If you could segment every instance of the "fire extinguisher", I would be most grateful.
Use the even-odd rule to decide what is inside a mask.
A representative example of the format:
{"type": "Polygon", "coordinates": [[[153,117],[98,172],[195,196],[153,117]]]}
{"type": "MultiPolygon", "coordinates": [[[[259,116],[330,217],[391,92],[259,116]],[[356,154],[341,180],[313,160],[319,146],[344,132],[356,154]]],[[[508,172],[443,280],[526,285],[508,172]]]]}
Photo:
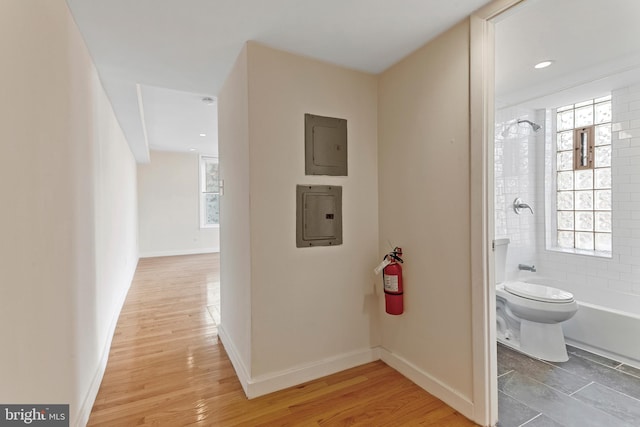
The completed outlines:
{"type": "Polygon", "coordinates": [[[402,256],[402,249],[399,247],[395,247],[394,250],[385,256],[383,261],[386,265],[383,269],[383,278],[384,288],[386,313],[393,315],[399,315],[403,313],[403,289],[402,266],[403,261],[400,257],[402,256]]]}

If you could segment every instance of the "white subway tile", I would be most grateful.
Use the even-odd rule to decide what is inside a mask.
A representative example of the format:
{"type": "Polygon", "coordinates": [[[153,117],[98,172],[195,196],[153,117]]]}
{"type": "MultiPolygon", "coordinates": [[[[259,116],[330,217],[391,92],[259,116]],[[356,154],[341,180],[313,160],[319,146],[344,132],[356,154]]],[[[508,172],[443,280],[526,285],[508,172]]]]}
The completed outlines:
{"type": "Polygon", "coordinates": [[[640,257],[634,256],[624,255],[620,255],[620,262],[634,266],[640,266],[640,257]]]}
{"type": "Polygon", "coordinates": [[[631,162],[629,158],[627,158],[621,157],[616,154],[617,150],[614,149],[612,153],[613,157],[612,158],[612,165],[616,167],[612,170],[612,173],[618,173],[617,169],[622,166],[626,166],[630,164],[631,164],[631,162]]]}
{"type": "Polygon", "coordinates": [[[622,230],[623,229],[628,229],[634,231],[636,230],[640,230],[640,220],[630,219],[622,219],[624,220],[620,220],[619,224],[622,230]]]}
{"type": "Polygon", "coordinates": [[[625,292],[629,292],[633,290],[633,285],[630,283],[625,281],[617,280],[610,280],[609,283],[609,289],[617,291],[625,292]]]}
{"type": "Polygon", "coordinates": [[[615,100],[612,104],[612,111],[613,115],[616,120],[620,120],[619,115],[620,113],[629,111],[629,103],[627,102],[615,102],[615,100]]]}
{"type": "Polygon", "coordinates": [[[626,193],[630,194],[632,200],[634,194],[639,194],[635,192],[635,185],[627,182],[628,183],[620,182],[621,183],[616,182],[615,184],[614,182],[615,188],[614,193],[617,192],[623,194],[621,193],[626,193]]]}
{"type": "Polygon", "coordinates": [[[612,174],[614,181],[614,191],[616,191],[617,187],[621,184],[626,183],[630,183],[631,181],[631,176],[633,175],[617,173],[619,174],[612,173],[612,174]]]}
{"type": "Polygon", "coordinates": [[[632,267],[630,264],[616,263],[611,263],[609,266],[609,271],[612,271],[622,273],[631,273],[632,271],[632,267]]]}
{"type": "Polygon", "coordinates": [[[613,111],[613,112],[616,122],[623,121],[630,121],[638,118],[635,113],[637,113],[634,111],[613,111]]]}
{"type": "MultiPolygon", "coordinates": [[[[619,151],[619,155],[627,157],[628,156],[640,156],[640,147],[635,147],[631,148],[620,148],[619,151]]],[[[640,129],[636,130],[640,136],[640,129]]]]}
{"type": "MultiPolygon", "coordinates": [[[[638,167],[637,165],[631,163],[631,159],[627,157],[627,164],[624,164],[616,165],[616,170],[613,172],[623,175],[629,175],[637,173],[638,167]]],[[[623,160],[623,158],[622,158],[618,160],[623,160]]]]}
{"type": "Polygon", "coordinates": [[[588,286],[601,288],[602,289],[607,288],[608,284],[608,280],[606,279],[601,278],[597,277],[593,277],[589,276],[587,279],[586,283],[588,286]]]}
{"type": "Polygon", "coordinates": [[[613,209],[612,221],[615,227],[619,228],[623,228],[624,227],[621,221],[624,220],[629,220],[633,219],[630,211],[621,209],[613,209]]]}
{"type": "Polygon", "coordinates": [[[640,283],[640,277],[639,275],[635,275],[631,273],[621,273],[620,280],[632,284],[636,284],[640,283]]]}
{"type": "Polygon", "coordinates": [[[616,132],[629,129],[630,123],[629,121],[622,121],[613,123],[611,128],[612,132],[616,132]]]}
{"type": "Polygon", "coordinates": [[[614,255],[632,255],[632,247],[618,244],[617,245],[615,240],[614,239],[613,247],[614,255]]]}
{"type": "Polygon", "coordinates": [[[619,280],[620,278],[620,273],[616,271],[603,270],[599,270],[597,273],[597,277],[603,278],[611,280],[619,280]]]}
{"type": "Polygon", "coordinates": [[[571,273],[567,275],[567,280],[571,281],[572,283],[581,284],[586,284],[590,276],[584,275],[586,274],[576,273],[571,273]]]}
{"type": "Polygon", "coordinates": [[[622,94],[636,94],[640,93],[640,82],[639,84],[635,84],[627,86],[626,88],[616,89],[615,93],[616,92],[622,94]]]}

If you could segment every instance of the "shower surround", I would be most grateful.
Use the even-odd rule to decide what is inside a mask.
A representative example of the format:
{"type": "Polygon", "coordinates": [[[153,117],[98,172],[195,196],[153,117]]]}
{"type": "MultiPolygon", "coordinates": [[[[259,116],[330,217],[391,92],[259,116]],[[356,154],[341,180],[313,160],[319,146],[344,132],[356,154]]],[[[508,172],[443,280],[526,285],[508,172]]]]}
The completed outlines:
{"type": "MultiPolygon", "coordinates": [[[[592,350],[615,357],[620,356],[631,363],[640,364],[640,353],[635,347],[621,355],[616,348],[606,348],[606,340],[596,339],[584,342],[596,333],[591,327],[589,335],[572,337],[572,331],[581,330],[575,322],[590,323],[605,313],[596,313],[599,309],[620,314],[632,322],[625,323],[626,337],[640,336],[640,318],[637,312],[629,312],[614,301],[640,300],[640,83],[612,91],[612,230],[613,248],[610,257],[597,257],[547,249],[547,241],[553,238],[554,232],[545,228],[545,218],[554,214],[545,197],[545,187],[553,189],[553,182],[548,163],[555,154],[550,148],[553,129],[549,119],[551,115],[542,110],[535,111],[516,107],[496,111],[495,172],[495,213],[496,237],[508,237],[514,244],[507,260],[507,279],[524,279],[552,284],[570,291],[581,301],[590,305],[565,328],[567,339],[592,350]],[[511,204],[516,196],[533,207],[534,215],[526,212],[516,216],[511,204]],[[521,125],[510,126],[519,119],[527,119],[544,126],[539,132],[533,132],[530,126],[521,125]],[[516,266],[520,264],[535,264],[537,273],[519,271],[516,266]],[[586,300],[592,295],[610,296],[596,302],[586,300]]],[[[601,330],[604,334],[622,327],[602,324],[601,330]]]]}

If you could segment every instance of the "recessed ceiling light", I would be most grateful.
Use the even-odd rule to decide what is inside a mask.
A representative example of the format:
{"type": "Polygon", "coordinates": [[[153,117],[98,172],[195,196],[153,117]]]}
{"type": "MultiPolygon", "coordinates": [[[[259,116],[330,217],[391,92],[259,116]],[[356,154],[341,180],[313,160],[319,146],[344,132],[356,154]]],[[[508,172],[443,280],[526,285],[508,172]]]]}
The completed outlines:
{"type": "Polygon", "coordinates": [[[204,133],[200,133],[199,135],[200,137],[204,137],[207,135],[204,133]]]}
{"type": "Polygon", "coordinates": [[[196,151],[196,148],[190,148],[189,151],[194,152],[192,151],[196,151]]]}
{"type": "Polygon", "coordinates": [[[539,69],[545,68],[551,65],[554,61],[552,60],[546,60],[541,62],[540,62],[535,65],[534,68],[539,69]]]}

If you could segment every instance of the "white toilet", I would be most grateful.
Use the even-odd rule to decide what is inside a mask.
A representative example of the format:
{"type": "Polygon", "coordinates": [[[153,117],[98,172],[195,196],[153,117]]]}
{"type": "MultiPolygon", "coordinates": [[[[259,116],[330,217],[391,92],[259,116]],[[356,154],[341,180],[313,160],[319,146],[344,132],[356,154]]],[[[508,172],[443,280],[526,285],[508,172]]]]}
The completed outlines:
{"type": "Polygon", "coordinates": [[[578,306],[572,294],[556,288],[523,282],[513,281],[505,281],[505,266],[509,239],[496,239],[494,242],[495,254],[496,294],[496,305],[497,337],[498,341],[531,356],[544,360],[555,362],[563,362],[568,360],[563,332],[560,323],[569,319],[577,312],[578,306]]]}

